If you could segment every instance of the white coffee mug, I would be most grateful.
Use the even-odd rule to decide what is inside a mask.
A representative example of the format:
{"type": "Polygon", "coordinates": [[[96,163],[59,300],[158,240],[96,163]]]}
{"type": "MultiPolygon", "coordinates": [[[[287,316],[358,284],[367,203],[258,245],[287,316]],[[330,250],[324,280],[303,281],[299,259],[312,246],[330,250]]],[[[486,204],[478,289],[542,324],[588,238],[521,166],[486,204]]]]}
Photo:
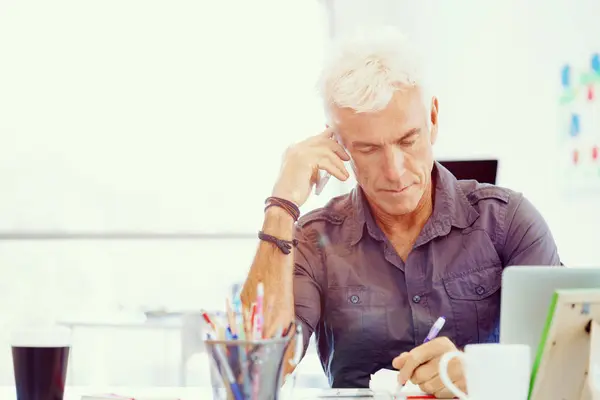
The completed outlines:
{"type": "Polygon", "coordinates": [[[530,348],[526,345],[484,344],[472,344],[466,346],[464,352],[458,351],[446,353],[442,357],[439,364],[439,376],[446,387],[461,400],[526,400],[528,396],[531,369],[530,368],[530,348]],[[448,364],[455,357],[459,358],[462,364],[466,380],[468,395],[461,391],[452,381],[448,374],[448,364]]]}

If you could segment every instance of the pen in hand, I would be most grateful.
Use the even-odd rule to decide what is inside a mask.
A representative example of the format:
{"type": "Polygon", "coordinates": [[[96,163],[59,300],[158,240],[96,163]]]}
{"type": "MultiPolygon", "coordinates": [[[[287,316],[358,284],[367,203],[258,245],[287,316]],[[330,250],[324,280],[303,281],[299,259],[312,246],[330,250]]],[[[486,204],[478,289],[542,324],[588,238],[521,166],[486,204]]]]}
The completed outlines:
{"type": "MultiPolygon", "coordinates": [[[[435,322],[432,326],[425,339],[423,343],[426,343],[436,338],[439,333],[442,329],[446,322],[445,317],[441,316],[435,322]]],[[[404,385],[403,386],[400,382],[398,385],[397,392],[400,392],[404,385]]]]}
{"type": "Polygon", "coordinates": [[[431,328],[423,343],[426,343],[432,340],[437,337],[437,336],[443,327],[445,323],[445,317],[441,316],[435,322],[431,328]]]}

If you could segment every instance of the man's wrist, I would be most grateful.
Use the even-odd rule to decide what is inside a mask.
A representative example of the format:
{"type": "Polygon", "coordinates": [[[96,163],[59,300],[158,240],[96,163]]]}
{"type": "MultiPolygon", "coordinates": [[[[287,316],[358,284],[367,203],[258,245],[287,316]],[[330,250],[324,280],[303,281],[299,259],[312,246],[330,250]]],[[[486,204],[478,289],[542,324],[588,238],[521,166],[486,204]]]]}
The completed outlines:
{"type": "Polygon", "coordinates": [[[269,207],[265,212],[265,217],[262,228],[262,232],[268,235],[270,235],[283,240],[289,241],[293,240],[293,235],[295,222],[293,217],[283,208],[273,206],[275,207],[269,207]]]}
{"type": "Polygon", "coordinates": [[[286,210],[277,206],[273,206],[268,208],[265,212],[265,226],[267,221],[267,220],[271,220],[278,221],[283,224],[284,223],[293,223],[294,219],[286,210]]]}

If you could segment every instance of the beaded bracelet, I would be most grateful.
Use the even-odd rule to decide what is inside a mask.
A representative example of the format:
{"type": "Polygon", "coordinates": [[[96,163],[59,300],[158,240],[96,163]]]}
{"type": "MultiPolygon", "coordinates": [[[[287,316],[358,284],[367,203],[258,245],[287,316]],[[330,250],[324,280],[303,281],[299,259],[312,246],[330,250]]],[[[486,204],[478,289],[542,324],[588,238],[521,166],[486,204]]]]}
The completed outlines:
{"type": "Polygon", "coordinates": [[[295,222],[297,222],[300,215],[300,211],[298,206],[292,202],[288,200],[282,198],[276,197],[268,197],[265,201],[266,206],[264,210],[266,211],[269,208],[275,206],[282,208],[289,214],[291,215],[295,222]]]}
{"type": "Polygon", "coordinates": [[[295,238],[291,241],[279,239],[271,235],[266,234],[260,230],[258,234],[259,239],[275,244],[285,255],[290,254],[292,247],[297,246],[298,242],[295,238]]]}

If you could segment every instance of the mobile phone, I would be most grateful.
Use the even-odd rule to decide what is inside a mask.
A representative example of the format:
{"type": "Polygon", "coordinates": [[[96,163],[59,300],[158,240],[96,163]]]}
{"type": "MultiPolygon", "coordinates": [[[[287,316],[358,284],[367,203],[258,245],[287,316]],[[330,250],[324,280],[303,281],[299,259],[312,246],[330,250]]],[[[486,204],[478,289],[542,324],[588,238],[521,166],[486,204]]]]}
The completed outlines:
{"type": "MultiPolygon", "coordinates": [[[[322,192],[325,186],[331,177],[330,173],[324,170],[319,170],[318,172],[318,176],[317,181],[315,187],[315,194],[319,196],[322,192]]],[[[336,142],[341,144],[341,142],[337,133],[335,133],[331,140],[335,140],[336,142]]]]}
{"type": "Polygon", "coordinates": [[[319,196],[322,192],[325,186],[331,177],[332,176],[328,172],[323,170],[319,170],[318,173],[319,174],[318,179],[315,186],[315,194],[319,196]]]}

